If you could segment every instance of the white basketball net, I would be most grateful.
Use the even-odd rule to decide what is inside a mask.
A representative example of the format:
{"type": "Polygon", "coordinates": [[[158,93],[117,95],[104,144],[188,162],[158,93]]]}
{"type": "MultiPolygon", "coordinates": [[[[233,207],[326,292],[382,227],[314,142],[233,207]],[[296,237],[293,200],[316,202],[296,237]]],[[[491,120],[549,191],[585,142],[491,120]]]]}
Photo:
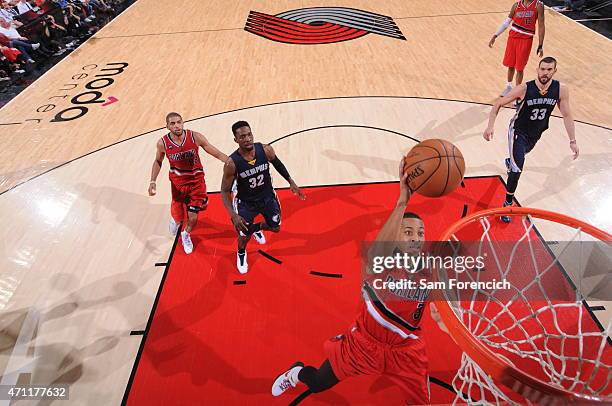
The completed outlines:
{"type": "MultiPolygon", "coordinates": [[[[558,300],[549,293],[551,277],[557,277],[561,269],[565,269],[562,258],[566,257],[584,266],[589,260],[589,253],[576,253],[572,251],[580,243],[571,246],[570,242],[585,242],[593,238],[581,230],[549,222],[571,231],[566,242],[546,242],[537,234],[531,216],[514,216],[512,225],[521,233],[519,221],[525,231],[518,241],[505,242],[505,251],[501,253],[499,238],[491,238],[491,222],[498,222],[498,218],[482,218],[471,226],[482,228],[480,241],[473,243],[474,248],[488,256],[486,271],[492,272],[498,280],[514,281],[519,274],[525,283],[512,283],[511,290],[476,290],[467,292],[458,289],[447,293],[451,308],[471,333],[482,343],[513,366],[549,384],[577,394],[610,397],[612,392],[612,346],[609,341],[612,325],[609,321],[603,328],[595,322],[584,302],[580,284],[575,291],[575,298],[558,300]],[[547,263],[543,263],[543,248],[549,253],[547,263]],[[549,246],[554,248],[554,256],[549,246]]],[[[452,383],[457,395],[454,403],[483,404],[532,404],[530,401],[491,379],[488,374],[464,352],[460,366],[452,383]]],[[[461,277],[465,281],[479,281],[481,272],[464,272],[461,277]]],[[[461,229],[451,236],[451,242],[460,242],[461,229]]],[[[458,243],[455,250],[464,249],[458,243]]]]}

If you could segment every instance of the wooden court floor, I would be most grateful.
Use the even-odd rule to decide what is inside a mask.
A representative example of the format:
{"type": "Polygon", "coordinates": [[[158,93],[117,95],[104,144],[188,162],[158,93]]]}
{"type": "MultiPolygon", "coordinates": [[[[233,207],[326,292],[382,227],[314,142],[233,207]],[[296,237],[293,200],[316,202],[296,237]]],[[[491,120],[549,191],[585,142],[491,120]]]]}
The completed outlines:
{"type": "MultiPolygon", "coordinates": [[[[4,383],[25,372],[38,382],[68,381],[71,386],[71,404],[120,404],[142,339],[129,333],[144,330],[163,276],[155,265],[167,259],[173,242],[167,231],[170,195],[165,163],[159,178],[157,197],[146,194],[156,141],[164,132],[164,117],[170,110],[182,113],[187,127],[204,133],[213,144],[227,153],[235,149],[230,128],[234,120],[249,120],[257,141],[270,142],[295,133],[302,134],[274,147],[301,186],[395,181],[396,161],[415,143],[396,134],[406,134],[417,139],[444,138],[456,144],[464,152],[468,176],[502,175],[506,146],[505,131],[513,110],[504,108],[497,119],[495,141],[486,144],[482,137],[491,104],[505,84],[505,69],[501,64],[507,33],[490,50],[486,45],[512,5],[512,0],[350,1],[172,1],[140,0],[0,110],[0,231],[0,369],[4,383]],[[273,41],[243,30],[250,10],[272,15],[307,7],[349,7],[391,17],[406,40],[373,33],[342,42],[317,45],[299,45],[273,41]]],[[[581,156],[572,162],[560,113],[551,119],[551,127],[529,157],[516,196],[523,205],[552,210],[582,219],[609,232],[612,228],[611,164],[612,160],[612,45],[608,39],[547,9],[545,53],[559,59],[557,79],[569,85],[581,156]]],[[[209,191],[219,190],[222,164],[202,154],[209,191]]],[[[528,81],[534,78],[537,60],[533,53],[524,75],[528,81]]],[[[596,303],[607,308],[597,315],[607,320],[611,303],[596,303]]],[[[553,229],[545,237],[558,238],[553,229]]],[[[276,177],[275,185],[286,184],[276,177]]]]}

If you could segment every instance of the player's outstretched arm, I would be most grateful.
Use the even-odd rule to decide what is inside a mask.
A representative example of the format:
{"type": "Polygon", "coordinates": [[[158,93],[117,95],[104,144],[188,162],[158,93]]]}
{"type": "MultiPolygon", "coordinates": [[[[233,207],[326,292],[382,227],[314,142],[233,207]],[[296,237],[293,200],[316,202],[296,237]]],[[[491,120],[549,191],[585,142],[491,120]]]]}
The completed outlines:
{"type": "Polygon", "coordinates": [[[536,52],[539,57],[543,57],[543,46],[545,34],[545,28],[544,7],[543,3],[538,3],[538,36],[539,44],[536,50],[536,52]]]}
{"type": "Polygon", "coordinates": [[[263,148],[267,158],[272,164],[282,177],[287,180],[293,193],[298,196],[301,200],[305,200],[306,196],[305,195],[291,177],[288,171],[285,166],[276,155],[274,149],[270,145],[264,144],[263,148]]]}
{"type": "Polygon", "coordinates": [[[489,142],[493,137],[495,121],[501,107],[518,99],[523,99],[526,93],[526,85],[524,83],[520,85],[513,88],[506,96],[498,98],[491,110],[489,117],[488,125],[483,134],[483,138],[489,142]]]}
{"type": "Polygon", "coordinates": [[[198,145],[203,148],[205,152],[225,163],[228,159],[228,156],[219,150],[208,141],[205,136],[200,133],[194,132],[194,136],[197,144],[198,145]]]}
{"type": "Polygon", "coordinates": [[[411,191],[406,181],[407,175],[404,171],[404,157],[400,163],[399,170],[400,184],[399,182],[400,190],[400,194],[394,208],[386,222],[379,232],[375,240],[381,242],[390,241],[398,241],[401,229],[401,221],[407,205],[411,196],[411,191]]]}
{"type": "Polygon", "coordinates": [[[237,231],[248,232],[248,228],[244,219],[235,212],[232,202],[232,188],[236,175],[236,169],[234,161],[231,159],[227,159],[224,165],[221,189],[221,195],[223,204],[230,216],[232,222],[237,231]]]}
{"type": "Polygon", "coordinates": [[[567,86],[561,84],[560,91],[559,108],[561,113],[563,117],[564,124],[568,135],[570,148],[573,153],[573,159],[577,158],[579,154],[579,149],[576,141],[575,134],[575,125],[570,107],[569,98],[569,90],[567,86]]]}
{"type": "Polygon", "coordinates": [[[161,139],[157,141],[156,150],[156,157],[152,165],[151,173],[150,182],[148,190],[149,195],[152,196],[156,194],[156,180],[160,172],[163,161],[165,154],[164,145],[161,139]]]}
{"type": "Polygon", "coordinates": [[[510,25],[516,9],[517,3],[515,3],[512,7],[508,16],[500,26],[497,31],[491,38],[489,42],[489,46],[490,48],[494,45],[495,41],[510,25]]]}
{"type": "Polygon", "coordinates": [[[373,262],[373,257],[384,256],[392,256],[395,248],[393,242],[399,241],[401,229],[401,224],[404,212],[411,196],[411,192],[406,181],[408,175],[404,173],[404,157],[400,163],[399,167],[400,187],[400,193],[397,201],[387,220],[378,233],[374,243],[370,248],[368,252],[368,264],[366,264],[366,272],[371,273],[370,267],[373,262]]]}

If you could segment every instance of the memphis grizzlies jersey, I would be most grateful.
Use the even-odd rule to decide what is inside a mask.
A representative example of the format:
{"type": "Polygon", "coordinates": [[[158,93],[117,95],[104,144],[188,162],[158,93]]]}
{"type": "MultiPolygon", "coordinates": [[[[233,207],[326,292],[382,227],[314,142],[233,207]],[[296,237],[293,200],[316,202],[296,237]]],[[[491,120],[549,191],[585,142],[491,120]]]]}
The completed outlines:
{"type": "Polygon", "coordinates": [[[236,182],[237,198],[243,201],[252,201],[259,200],[271,195],[275,195],[269,169],[270,164],[267,158],[262,143],[254,143],[255,155],[255,159],[251,161],[246,161],[237,150],[230,155],[236,167],[236,182]]]}
{"type": "Polygon", "coordinates": [[[540,138],[541,134],[549,127],[549,119],[560,96],[560,85],[558,81],[553,80],[548,89],[546,94],[543,96],[534,81],[526,82],[527,87],[525,96],[518,109],[511,123],[511,128],[531,138],[540,138]]]}

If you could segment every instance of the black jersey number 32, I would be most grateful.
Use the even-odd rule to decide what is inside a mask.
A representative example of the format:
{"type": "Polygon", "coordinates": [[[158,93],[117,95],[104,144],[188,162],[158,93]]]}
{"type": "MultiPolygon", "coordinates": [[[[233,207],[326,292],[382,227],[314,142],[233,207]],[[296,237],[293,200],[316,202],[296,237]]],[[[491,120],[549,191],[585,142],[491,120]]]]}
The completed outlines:
{"type": "Polygon", "coordinates": [[[532,111],[532,115],[530,116],[530,120],[542,120],[544,119],[546,115],[547,109],[533,109],[532,111]]]}
{"type": "Polygon", "coordinates": [[[264,175],[262,174],[261,174],[256,177],[250,178],[249,177],[250,188],[254,188],[263,184],[264,179],[264,175]]]}

